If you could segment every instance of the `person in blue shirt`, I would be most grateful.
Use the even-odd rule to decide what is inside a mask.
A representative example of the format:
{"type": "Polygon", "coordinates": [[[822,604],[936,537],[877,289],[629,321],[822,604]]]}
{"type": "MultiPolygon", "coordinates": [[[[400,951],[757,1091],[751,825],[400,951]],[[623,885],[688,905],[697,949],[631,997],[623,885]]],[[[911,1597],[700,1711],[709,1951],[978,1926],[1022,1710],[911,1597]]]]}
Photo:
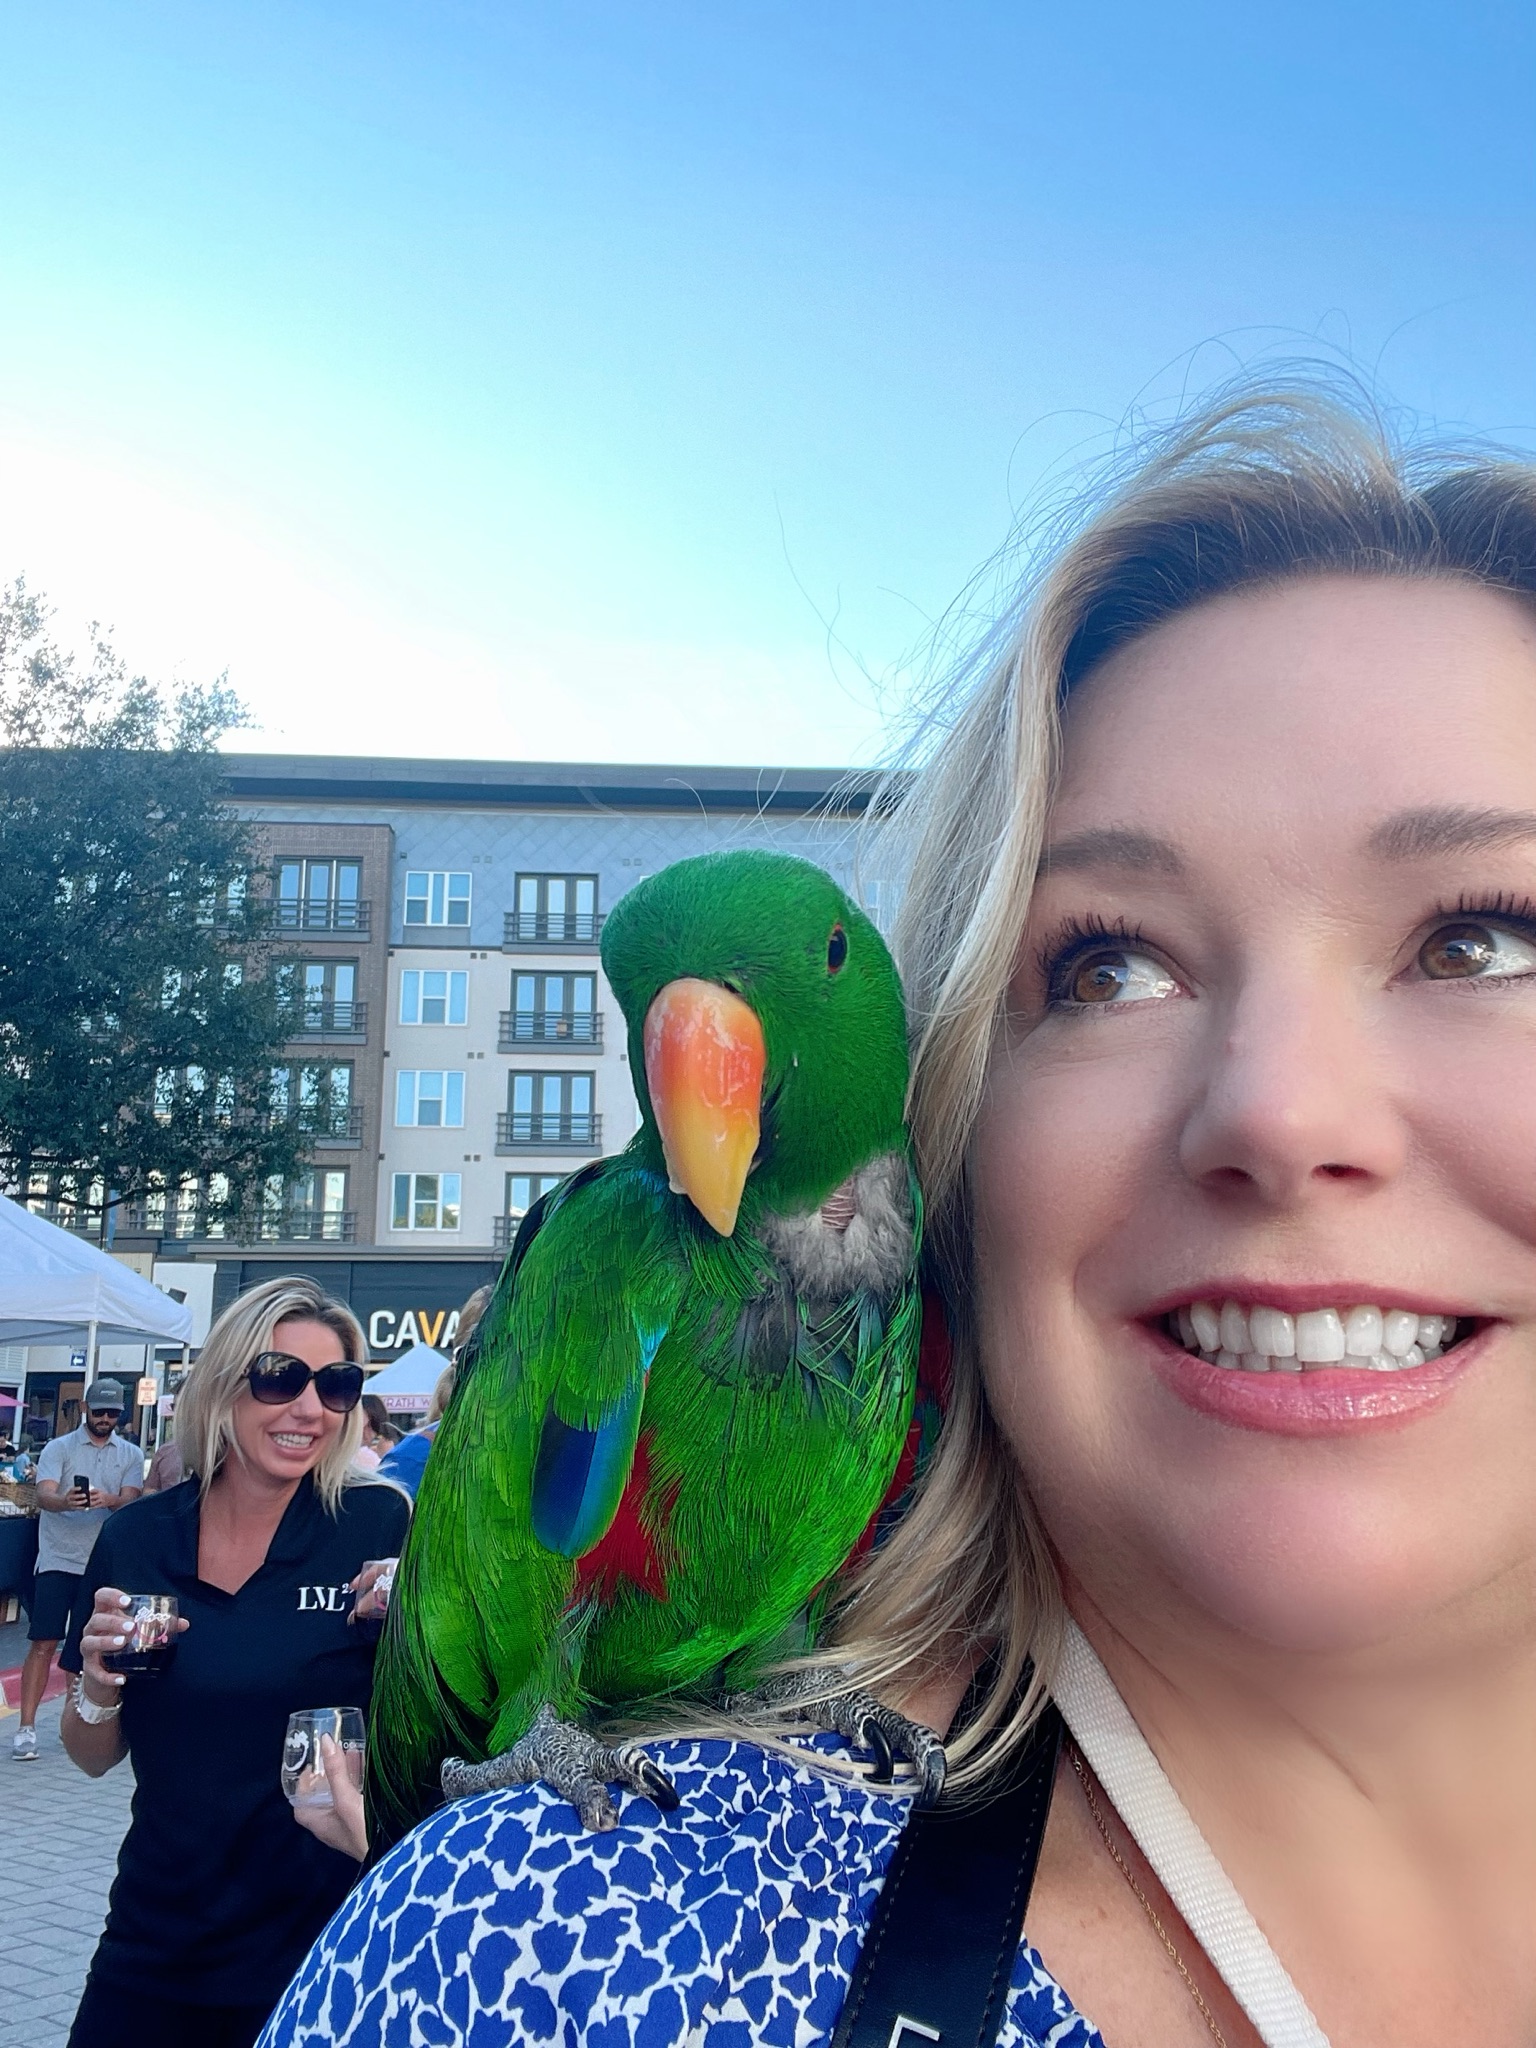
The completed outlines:
{"type": "Polygon", "coordinates": [[[440,1375],[434,1391],[426,1420],[421,1427],[402,1437],[381,1458],[376,1471],[376,1477],[399,1486],[415,1499],[432,1445],[453,1388],[455,1368],[450,1364],[440,1375]]]}
{"type": "Polygon", "coordinates": [[[438,1377],[425,1422],[420,1428],[401,1439],[382,1457],[376,1475],[398,1485],[415,1499],[437,1429],[453,1391],[456,1370],[492,1293],[492,1285],[486,1285],[474,1291],[460,1310],[452,1347],[452,1361],[438,1377]]]}

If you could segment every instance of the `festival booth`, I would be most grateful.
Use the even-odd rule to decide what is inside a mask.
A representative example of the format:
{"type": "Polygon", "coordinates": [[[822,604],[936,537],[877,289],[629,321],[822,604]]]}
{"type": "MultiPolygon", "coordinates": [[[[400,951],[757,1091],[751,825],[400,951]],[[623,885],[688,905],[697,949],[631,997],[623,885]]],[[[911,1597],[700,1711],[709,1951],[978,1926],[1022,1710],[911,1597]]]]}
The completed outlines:
{"type": "Polygon", "coordinates": [[[390,1416],[408,1428],[425,1416],[439,1377],[452,1361],[431,1346],[418,1344],[409,1348],[397,1359],[369,1376],[365,1391],[381,1398],[390,1416]]]}
{"type": "MultiPolygon", "coordinates": [[[[0,1195],[0,1344],[66,1346],[82,1357],[76,1406],[97,1370],[98,1353],[102,1344],[188,1345],[194,1332],[190,1309],[97,1248],[0,1195]]],[[[0,1596],[27,1591],[36,1552],[35,1503],[31,1487],[0,1477],[0,1596]]],[[[18,1419],[13,1397],[0,1410],[0,1426],[18,1419]]],[[[134,1375],[122,1376],[132,1413],[134,1375]]]]}

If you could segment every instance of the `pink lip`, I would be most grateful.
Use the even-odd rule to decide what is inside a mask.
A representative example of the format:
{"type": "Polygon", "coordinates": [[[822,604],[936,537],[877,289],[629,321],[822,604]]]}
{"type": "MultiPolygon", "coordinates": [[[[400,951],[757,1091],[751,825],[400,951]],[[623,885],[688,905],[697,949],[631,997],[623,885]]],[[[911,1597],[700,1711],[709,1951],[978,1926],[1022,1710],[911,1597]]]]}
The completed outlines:
{"type": "MultiPolygon", "coordinates": [[[[1152,1366],[1163,1385],[1186,1406],[1234,1427],[1294,1437],[1341,1435],[1404,1423],[1440,1404],[1480,1356],[1494,1325],[1488,1325],[1434,1361],[1389,1373],[1344,1369],[1254,1373],[1207,1364],[1157,1331],[1142,1326],[1152,1344],[1152,1366]]],[[[1261,1299],[1281,1305],[1273,1295],[1261,1299]]],[[[1351,1298],[1334,1294],[1332,1301],[1351,1298]]]]}

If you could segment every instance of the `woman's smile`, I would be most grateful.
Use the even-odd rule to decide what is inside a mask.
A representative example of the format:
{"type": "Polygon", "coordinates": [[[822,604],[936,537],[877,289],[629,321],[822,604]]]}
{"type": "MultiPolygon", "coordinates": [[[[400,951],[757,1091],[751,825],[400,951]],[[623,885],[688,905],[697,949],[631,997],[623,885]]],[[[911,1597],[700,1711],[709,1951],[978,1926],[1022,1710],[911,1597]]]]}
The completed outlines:
{"type": "Polygon", "coordinates": [[[1379,1289],[1366,1301],[1360,1288],[1314,1288],[1281,1290],[1272,1287],[1248,1296],[1235,1287],[1216,1288],[1137,1321],[1134,1327],[1150,1345],[1150,1363],[1162,1385],[1188,1406],[1230,1425],[1292,1436],[1329,1435],[1405,1422],[1439,1404],[1487,1349],[1483,1339],[1501,1325],[1465,1312],[1405,1306],[1379,1289]]]}

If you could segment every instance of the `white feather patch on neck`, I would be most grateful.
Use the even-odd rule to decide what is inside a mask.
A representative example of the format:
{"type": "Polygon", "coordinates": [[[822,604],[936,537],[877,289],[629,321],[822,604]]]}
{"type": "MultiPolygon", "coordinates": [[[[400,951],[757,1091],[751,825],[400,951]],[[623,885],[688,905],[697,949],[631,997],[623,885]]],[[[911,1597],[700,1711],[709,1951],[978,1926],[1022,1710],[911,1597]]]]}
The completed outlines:
{"type": "Polygon", "coordinates": [[[906,1159],[892,1152],[870,1162],[835,1189],[817,1209],[797,1216],[766,1214],[758,1226],[765,1245],[787,1271],[797,1293],[810,1298],[834,1298],[862,1290],[883,1297],[892,1295],[910,1270],[913,1257],[913,1211],[906,1159]]]}

